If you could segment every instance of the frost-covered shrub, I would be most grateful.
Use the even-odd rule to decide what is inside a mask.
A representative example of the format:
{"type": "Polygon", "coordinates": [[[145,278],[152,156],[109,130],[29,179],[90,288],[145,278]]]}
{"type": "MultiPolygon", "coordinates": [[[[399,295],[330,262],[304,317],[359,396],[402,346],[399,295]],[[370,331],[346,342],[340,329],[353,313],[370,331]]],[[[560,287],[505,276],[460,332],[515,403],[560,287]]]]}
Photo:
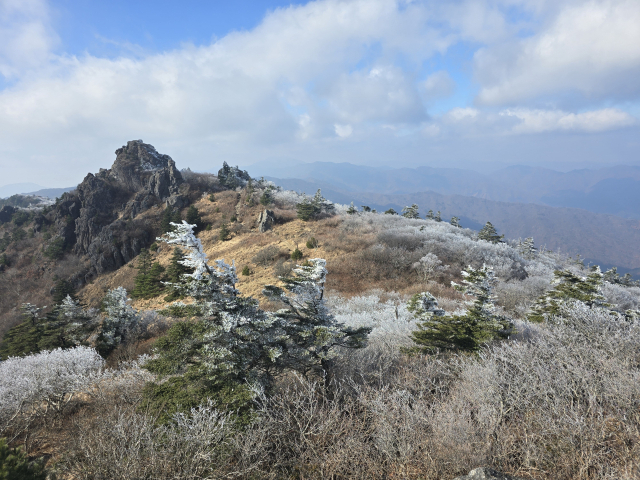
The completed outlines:
{"type": "Polygon", "coordinates": [[[605,281],[601,290],[606,302],[612,304],[618,311],[635,310],[640,309],[640,288],[636,287],[627,287],[617,284],[613,284],[605,281]]]}
{"type": "Polygon", "coordinates": [[[88,425],[78,430],[65,448],[66,454],[59,463],[59,469],[74,478],[87,479],[92,478],[144,479],[177,478],[188,480],[207,478],[220,478],[217,473],[226,471],[232,458],[231,444],[234,427],[229,414],[219,412],[213,403],[208,402],[185,413],[175,414],[167,425],[158,426],[154,418],[137,412],[133,409],[112,410],[98,416],[88,425]]]}
{"type": "Polygon", "coordinates": [[[60,412],[71,399],[73,393],[84,391],[92,384],[103,369],[104,361],[94,349],[82,346],[65,350],[59,349],[19,358],[12,357],[0,363],[0,431],[6,428],[20,415],[35,417],[44,416],[51,412],[60,412]]]}
{"type": "Polygon", "coordinates": [[[428,253],[417,261],[412,266],[422,281],[426,281],[432,278],[439,273],[448,269],[449,265],[442,265],[442,263],[434,253],[428,253]]]}

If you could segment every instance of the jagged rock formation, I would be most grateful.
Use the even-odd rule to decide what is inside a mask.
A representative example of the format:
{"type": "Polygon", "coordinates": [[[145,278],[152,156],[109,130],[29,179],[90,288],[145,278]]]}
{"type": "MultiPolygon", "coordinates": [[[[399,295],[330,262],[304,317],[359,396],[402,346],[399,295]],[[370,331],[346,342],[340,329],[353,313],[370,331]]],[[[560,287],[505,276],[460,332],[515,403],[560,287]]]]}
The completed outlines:
{"type": "Polygon", "coordinates": [[[457,477],[453,480],[524,480],[519,477],[510,476],[486,467],[481,467],[470,471],[468,475],[457,477]]]}
{"type": "Polygon", "coordinates": [[[273,211],[266,209],[260,213],[257,222],[258,228],[261,233],[265,232],[271,228],[275,222],[275,216],[273,211]]]}
{"type": "Polygon", "coordinates": [[[137,139],[116,150],[116,159],[111,169],[102,169],[96,174],[88,174],[75,191],[65,194],[55,207],[55,224],[58,235],[64,239],[65,245],[72,246],[74,253],[89,255],[92,270],[89,275],[98,274],[120,267],[137,255],[141,250],[153,240],[153,231],[149,226],[135,220],[140,213],[161,202],[183,207],[189,201],[179,195],[183,179],[170,156],[158,153],[154,147],[137,139]]]}

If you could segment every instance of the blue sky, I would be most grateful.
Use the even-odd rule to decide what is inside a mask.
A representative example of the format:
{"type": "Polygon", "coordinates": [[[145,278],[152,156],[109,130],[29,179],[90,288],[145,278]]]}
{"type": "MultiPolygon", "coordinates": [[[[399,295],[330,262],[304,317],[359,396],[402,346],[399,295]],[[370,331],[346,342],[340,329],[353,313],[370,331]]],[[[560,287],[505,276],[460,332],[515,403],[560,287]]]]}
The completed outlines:
{"type": "Polygon", "coordinates": [[[485,170],[513,164],[528,164],[559,169],[590,168],[618,164],[640,165],[640,3],[635,0],[319,0],[311,2],[243,1],[158,1],[0,0],[0,166],[4,184],[30,181],[49,186],[66,186],[79,182],[85,174],[111,165],[115,150],[128,140],[140,138],[173,157],[181,168],[216,171],[223,161],[246,166],[263,161],[333,161],[382,166],[450,166],[485,170]]]}

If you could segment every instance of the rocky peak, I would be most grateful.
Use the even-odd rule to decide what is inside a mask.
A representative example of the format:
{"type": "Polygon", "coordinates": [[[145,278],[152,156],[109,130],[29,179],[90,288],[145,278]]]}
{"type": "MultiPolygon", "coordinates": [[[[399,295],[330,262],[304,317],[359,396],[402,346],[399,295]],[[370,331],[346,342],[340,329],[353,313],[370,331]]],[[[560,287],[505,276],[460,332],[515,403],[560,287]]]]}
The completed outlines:
{"type": "Polygon", "coordinates": [[[141,140],[134,140],[129,142],[124,146],[116,150],[116,160],[109,171],[102,171],[115,180],[130,192],[144,192],[153,194],[164,201],[170,196],[178,193],[178,189],[183,180],[181,175],[170,156],[158,153],[152,145],[146,144],[141,140]]]}

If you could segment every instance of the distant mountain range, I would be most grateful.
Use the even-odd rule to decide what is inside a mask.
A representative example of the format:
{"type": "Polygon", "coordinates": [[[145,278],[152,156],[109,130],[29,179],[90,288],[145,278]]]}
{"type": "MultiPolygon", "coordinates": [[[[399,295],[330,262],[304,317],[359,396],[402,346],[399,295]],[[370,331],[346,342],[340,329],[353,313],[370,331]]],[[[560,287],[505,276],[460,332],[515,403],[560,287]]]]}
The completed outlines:
{"type": "Polygon", "coordinates": [[[626,218],[640,219],[640,167],[626,166],[617,166],[595,170],[585,169],[561,172],[539,167],[514,166],[491,172],[478,172],[471,170],[427,167],[407,168],[376,168],[345,163],[317,162],[297,165],[284,161],[269,161],[255,164],[247,167],[252,176],[267,176],[284,179],[294,178],[313,183],[318,182],[344,192],[373,192],[390,195],[401,195],[429,191],[445,194],[454,194],[505,202],[528,203],[560,207],[580,208],[594,212],[615,215],[626,218]]]}
{"type": "Polygon", "coordinates": [[[0,200],[17,194],[26,195],[32,195],[51,198],[56,198],[62,195],[63,193],[74,190],[77,187],[55,188],[48,188],[32,183],[20,183],[16,184],[11,184],[0,187],[0,200]]]}

